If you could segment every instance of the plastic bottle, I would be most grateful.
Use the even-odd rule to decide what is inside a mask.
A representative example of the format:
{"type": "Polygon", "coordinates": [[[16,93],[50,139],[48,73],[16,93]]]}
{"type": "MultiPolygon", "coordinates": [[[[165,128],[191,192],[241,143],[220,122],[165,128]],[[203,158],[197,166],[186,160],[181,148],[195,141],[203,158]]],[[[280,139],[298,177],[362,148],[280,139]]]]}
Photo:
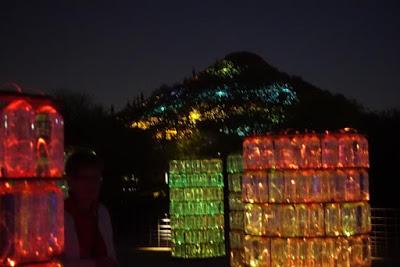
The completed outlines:
{"type": "Polygon", "coordinates": [[[320,137],[316,134],[306,134],[302,136],[299,136],[300,148],[300,157],[299,166],[302,168],[320,168],[322,164],[321,149],[321,142],[320,137]]]}
{"type": "Polygon", "coordinates": [[[299,168],[300,156],[300,144],[298,138],[289,136],[280,136],[275,138],[274,142],[275,146],[275,151],[277,162],[277,167],[283,169],[295,169],[299,168]]]}
{"type": "Polygon", "coordinates": [[[356,134],[343,133],[339,135],[339,165],[345,167],[369,167],[368,142],[364,136],[356,134]]]}
{"type": "Polygon", "coordinates": [[[35,123],[36,135],[36,158],[37,160],[36,173],[38,177],[62,177],[64,170],[64,124],[62,116],[50,105],[45,105],[38,108],[36,112],[36,119],[35,123]]]}
{"type": "Polygon", "coordinates": [[[35,118],[35,114],[31,105],[24,100],[15,100],[9,104],[3,109],[2,113],[4,124],[0,126],[3,133],[4,163],[3,177],[4,176],[11,178],[16,177],[31,177],[35,176],[35,146],[34,142],[35,138],[35,128],[34,124],[35,118]]]}
{"type": "Polygon", "coordinates": [[[321,140],[322,150],[322,166],[325,168],[336,168],[339,164],[339,142],[337,138],[334,134],[327,133],[322,136],[321,140]]]}

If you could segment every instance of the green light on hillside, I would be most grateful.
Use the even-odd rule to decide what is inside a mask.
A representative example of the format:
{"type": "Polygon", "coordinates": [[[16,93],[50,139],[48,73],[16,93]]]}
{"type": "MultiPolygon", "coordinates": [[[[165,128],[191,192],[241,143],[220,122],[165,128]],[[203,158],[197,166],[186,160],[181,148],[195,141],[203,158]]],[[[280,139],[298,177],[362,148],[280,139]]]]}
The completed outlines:
{"type": "Polygon", "coordinates": [[[216,92],[216,95],[219,97],[226,97],[227,96],[227,92],[222,90],[220,90],[216,92]]]}

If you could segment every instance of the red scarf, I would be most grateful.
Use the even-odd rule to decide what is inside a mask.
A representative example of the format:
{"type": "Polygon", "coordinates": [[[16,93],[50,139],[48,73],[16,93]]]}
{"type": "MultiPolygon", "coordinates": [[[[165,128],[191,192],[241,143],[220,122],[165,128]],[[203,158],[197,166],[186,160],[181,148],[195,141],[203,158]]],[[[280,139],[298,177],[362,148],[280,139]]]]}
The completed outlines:
{"type": "Polygon", "coordinates": [[[97,212],[98,208],[98,205],[93,205],[93,208],[87,211],[79,210],[73,198],[69,197],[65,202],[65,210],[72,215],[75,225],[79,243],[80,253],[80,259],[91,258],[100,258],[107,257],[107,249],[104,241],[98,226],[99,221],[97,212]]]}

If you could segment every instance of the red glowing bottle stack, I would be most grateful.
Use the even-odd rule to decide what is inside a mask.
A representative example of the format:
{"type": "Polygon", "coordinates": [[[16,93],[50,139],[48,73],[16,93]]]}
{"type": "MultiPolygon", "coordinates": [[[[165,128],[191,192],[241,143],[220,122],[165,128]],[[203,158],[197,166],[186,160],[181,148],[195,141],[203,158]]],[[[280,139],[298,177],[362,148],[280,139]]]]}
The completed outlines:
{"type": "Polygon", "coordinates": [[[56,258],[62,253],[64,241],[63,210],[63,194],[58,184],[63,173],[64,159],[64,133],[63,118],[57,111],[48,97],[9,92],[0,92],[0,231],[0,266],[60,266],[56,258]]]}

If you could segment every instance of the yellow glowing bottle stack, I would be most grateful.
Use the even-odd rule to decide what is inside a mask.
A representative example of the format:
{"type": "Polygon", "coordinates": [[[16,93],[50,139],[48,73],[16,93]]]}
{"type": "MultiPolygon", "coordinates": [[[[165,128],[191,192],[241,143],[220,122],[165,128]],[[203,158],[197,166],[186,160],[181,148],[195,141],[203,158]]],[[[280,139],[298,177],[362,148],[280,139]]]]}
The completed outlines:
{"type": "Polygon", "coordinates": [[[333,266],[337,267],[360,266],[370,266],[371,262],[369,233],[371,229],[368,182],[368,142],[364,136],[347,130],[336,133],[314,134],[290,134],[259,136],[246,138],[243,145],[243,157],[244,171],[242,181],[242,197],[244,204],[244,244],[245,266],[333,266]]]}

